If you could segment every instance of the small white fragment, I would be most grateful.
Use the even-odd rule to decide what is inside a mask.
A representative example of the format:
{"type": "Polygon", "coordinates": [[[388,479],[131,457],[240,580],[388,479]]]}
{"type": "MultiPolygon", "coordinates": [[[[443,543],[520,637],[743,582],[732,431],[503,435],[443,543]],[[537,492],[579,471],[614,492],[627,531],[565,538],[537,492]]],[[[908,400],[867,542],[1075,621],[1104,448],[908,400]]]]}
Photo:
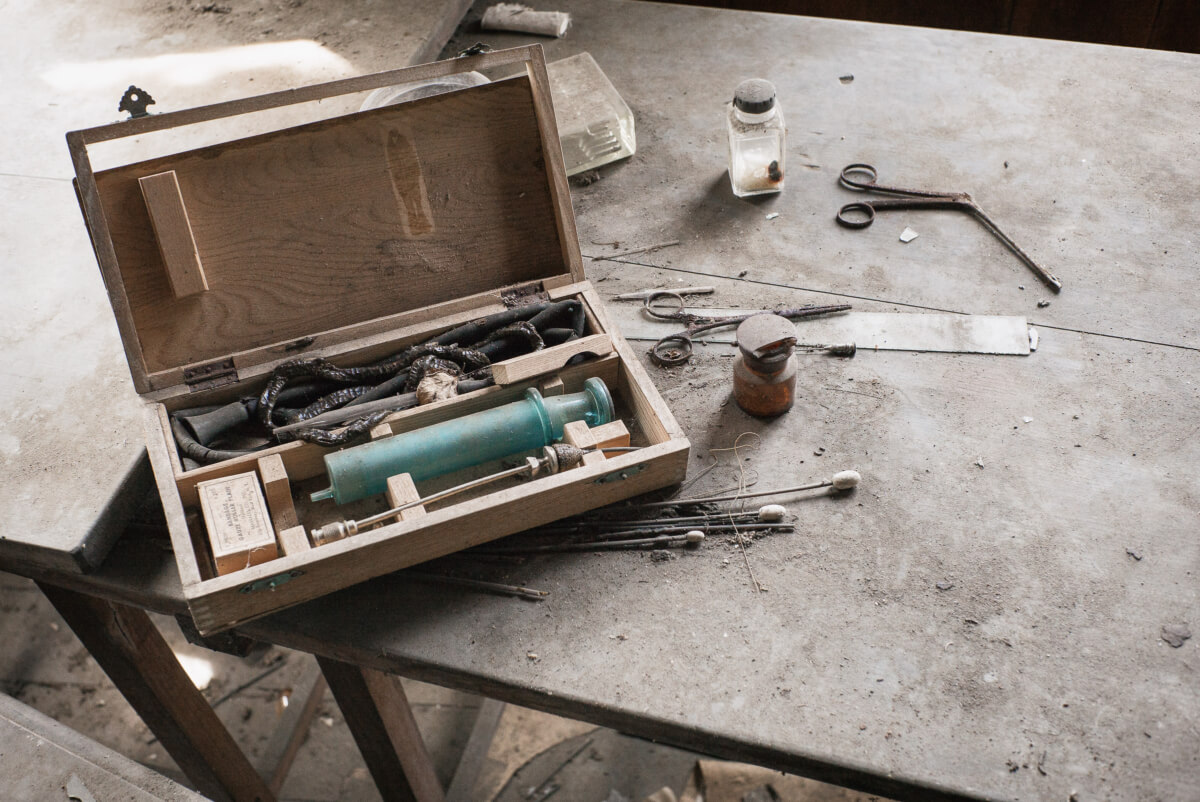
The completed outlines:
{"type": "Polygon", "coordinates": [[[73,773],[64,788],[67,794],[68,799],[80,802],[96,802],[95,798],[85,784],[77,775],[73,773]]]}
{"type": "Polygon", "coordinates": [[[1036,351],[1038,347],[1039,337],[1038,331],[1034,328],[1030,327],[1028,331],[1029,335],[1030,351],[1036,351]]]}
{"type": "Polygon", "coordinates": [[[1026,416],[1022,418],[1023,422],[1027,424],[1033,422],[1034,420],[1032,417],[1026,416]]]}
{"type": "Polygon", "coordinates": [[[856,471],[849,470],[836,473],[832,478],[831,483],[834,490],[840,491],[850,489],[856,487],[861,480],[861,475],[856,471]]]}
{"type": "Polygon", "coordinates": [[[909,227],[906,227],[899,237],[900,241],[906,243],[910,242],[919,236],[919,234],[909,227]]]}
{"type": "Polygon", "coordinates": [[[982,457],[981,457],[976,460],[974,464],[981,469],[985,467],[982,457]]]}
{"type": "Polygon", "coordinates": [[[760,522],[778,522],[783,520],[786,514],[786,509],[782,505],[776,504],[769,504],[761,507],[758,512],[758,517],[760,522]]]}
{"type": "Polygon", "coordinates": [[[501,30],[521,32],[560,38],[565,34],[570,22],[570,15],[564,12],[552,11],[535,11],[529,7],[519,3],[498,3],[487,9],[481,21],[481,29],[486,30],[501,30]]]}
{"type": "Polygon", "coordinates": [[[779,217],[781,213],[773,212],[766,215],[766,220],[773,220],[779,217]]]}

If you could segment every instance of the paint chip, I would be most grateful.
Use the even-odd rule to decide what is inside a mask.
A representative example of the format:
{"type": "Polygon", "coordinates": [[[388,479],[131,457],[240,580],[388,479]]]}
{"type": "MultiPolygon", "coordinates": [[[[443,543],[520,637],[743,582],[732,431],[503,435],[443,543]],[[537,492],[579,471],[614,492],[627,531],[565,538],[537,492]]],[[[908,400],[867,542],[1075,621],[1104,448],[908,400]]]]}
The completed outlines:
{"type": "Polygon", "coordinates": [[[910,242],[919,236],[919,234],[907,226],[900,236],[900,241],[906,243],[910,242]]]}
{"type": "Polygon", "coordinates": [[[773,220],[779,217],[781,213],[773,212],[766,215],[766,220],[773,220]]]}

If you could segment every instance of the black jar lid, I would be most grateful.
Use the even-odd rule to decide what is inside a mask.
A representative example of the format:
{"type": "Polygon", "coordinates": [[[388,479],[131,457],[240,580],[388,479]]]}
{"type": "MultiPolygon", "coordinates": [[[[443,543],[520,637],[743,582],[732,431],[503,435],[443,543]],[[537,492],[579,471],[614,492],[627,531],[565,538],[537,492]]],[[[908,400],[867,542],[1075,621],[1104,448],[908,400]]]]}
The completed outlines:
{"type": "Polygon", "coordinates": [[[748,79],[739,84],[735,91],[734,104],[740,110],[749,114],[760,114],[768,111],[775,106],[775,89],[772,83],[764,79],[748,79]]]}

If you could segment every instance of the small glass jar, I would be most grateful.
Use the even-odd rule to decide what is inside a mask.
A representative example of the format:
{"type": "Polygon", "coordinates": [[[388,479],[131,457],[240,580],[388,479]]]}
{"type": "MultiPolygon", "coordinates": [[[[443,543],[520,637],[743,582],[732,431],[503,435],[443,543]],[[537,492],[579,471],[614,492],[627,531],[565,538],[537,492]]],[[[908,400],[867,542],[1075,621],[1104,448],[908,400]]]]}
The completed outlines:
{"type": "Polygon", "coordinates": [[[733,374],[733,393],[736,402],[741,409],[751,415],[759,417],[772,417],[780,415],[790,410],[794,402],[797,367],[797,360],[794,354],[796,338],[795,326],[791,321],[776,314],[766,313],[749,317],[739,325],[736,336],[740,352],[734,363],[733,374]]]}
{"type": "Polygon", "coordinates": [[[776,98],[774,86],[764,79],[750,79],[739,84],[728,110],[729,174],[734,195],[740,197],[779,192],[784,188],[786,129],[781,108],[776,98]]]}

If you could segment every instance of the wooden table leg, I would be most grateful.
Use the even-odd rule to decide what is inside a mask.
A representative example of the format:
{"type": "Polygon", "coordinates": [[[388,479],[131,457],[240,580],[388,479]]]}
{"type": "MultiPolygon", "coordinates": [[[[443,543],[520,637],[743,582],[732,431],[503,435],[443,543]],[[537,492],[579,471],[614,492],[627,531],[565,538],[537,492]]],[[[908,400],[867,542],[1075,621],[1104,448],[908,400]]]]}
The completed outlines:
{"type": "Polygon", "coordinates": [[[38,582],[40,588],[94,658],[199,791],[212,799],[239,802],[273,802],[274,797],[202,695],[194,686],[154,624],[142,610],[38,582]]]}
{"type": "Polygon", "coordinates": [[[261,775],[267,779],[269,786],[274,793],[279,794],[298,752],[304,741],[324,695],[327,685],[317,663],[314,659],[306,668],[295,686],[296,691],[276,727],[276,731],[263,749],[258,763],[261,775]]]}
{"type": "Polygon", "coordinates": [[[497,729],[506,707],[505,703],[485,697],[482,702],[470,735],[453,778],[446,793],[447,802],[470,802],[477,797],[476,786],[487,761],[487,757],[497,729]]]}
{"type": "Polygon", "coordinates": [[[395,677],[381,672],[317,656],[321,669],[351,732],[385,802],[443,802],[444,794],[400,683],[395,677]]]}

